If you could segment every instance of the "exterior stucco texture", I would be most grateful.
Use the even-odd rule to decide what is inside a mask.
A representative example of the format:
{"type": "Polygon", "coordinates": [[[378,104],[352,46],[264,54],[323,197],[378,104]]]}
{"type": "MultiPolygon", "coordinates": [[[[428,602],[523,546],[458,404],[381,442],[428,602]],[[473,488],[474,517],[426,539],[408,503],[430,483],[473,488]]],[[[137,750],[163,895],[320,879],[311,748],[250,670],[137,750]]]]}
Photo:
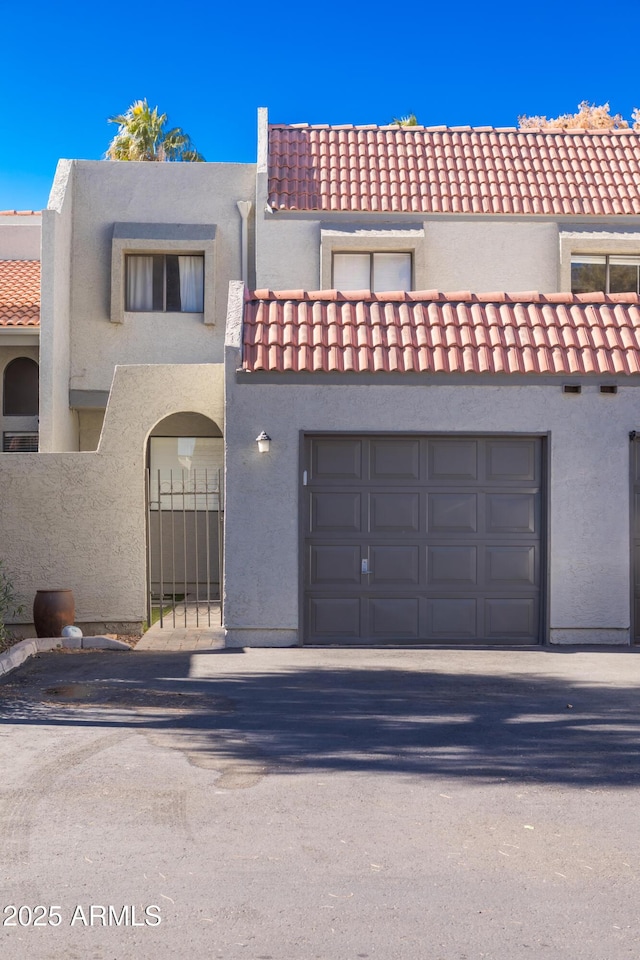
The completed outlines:
{"type": "Polygon", "coordinates": [[[545,437],[547,462],[546,603],[544,641],[580,643],[628,643],[630,635],[630,575],[629,432],[639,423],[637,387],[620,385],[617,395],[601,395],[597,383],[584,384],[580,395],[563,395],[562,384],[462,385],[388,385],[291,384],[238,382],[230,355],[227,370],[227,497],[225,621],[231,643],[301,643],[301,572],[304,566],[300,545],[299,507],[302,482],[301,442],[304,435],[321,433],[526,435],[545,437]],[[259,455],[254,439],[263,428],[272,438],[270,453],[259,455]]]}

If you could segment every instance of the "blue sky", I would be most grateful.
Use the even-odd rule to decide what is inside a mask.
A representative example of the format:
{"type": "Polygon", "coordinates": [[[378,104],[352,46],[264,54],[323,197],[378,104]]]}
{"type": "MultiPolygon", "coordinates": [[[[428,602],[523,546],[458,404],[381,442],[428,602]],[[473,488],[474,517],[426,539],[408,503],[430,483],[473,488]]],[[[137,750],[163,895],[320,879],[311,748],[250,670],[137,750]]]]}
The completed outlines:
{"type": "Polygon", "coordinates": [[[254,161],[257,106],[268,106],[271,122],[386,123],[393,117],[414,111],[422,124],[514,126],[520,113],[553,115],[573,111],[580,100],[609,104],[629,120],[633,106],[640,106],[639,59],[633,52],[638,6],[630,2],[600,3],[548,0],[527,6],[514,2],[445,4],[414,0],[382,6],[345,0],[303,5],[201,2],[170,4],[160,0],[113,0],[99,5],[69,0],[63,6],[36,0],[2,5],[3,51],[0,65],[4,128],[0,144],[0,209],[37,209],[45,206],[58,158],[101,159],[116,129],[106,117],[123,112],[134,99],[145,98],[168,114],[170,123],[185,128],[208,161],[254,161]]]}

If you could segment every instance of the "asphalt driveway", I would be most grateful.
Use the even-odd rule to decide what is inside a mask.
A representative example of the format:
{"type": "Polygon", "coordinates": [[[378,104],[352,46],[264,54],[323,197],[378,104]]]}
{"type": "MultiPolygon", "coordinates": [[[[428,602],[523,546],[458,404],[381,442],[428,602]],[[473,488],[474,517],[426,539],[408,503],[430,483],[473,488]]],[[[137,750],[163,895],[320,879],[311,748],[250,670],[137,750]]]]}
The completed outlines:
{"type": "Polygon", "coordinates": [[[166,960],[183,957],[264,960],[476,960],[519,960],[523,957],[616,960],[640,955],[638,784],[640,780],[639,655],[634,651],[253,650],[188,653],[43,654],[0,681],[1,955],[17,960],[166,960]]]}

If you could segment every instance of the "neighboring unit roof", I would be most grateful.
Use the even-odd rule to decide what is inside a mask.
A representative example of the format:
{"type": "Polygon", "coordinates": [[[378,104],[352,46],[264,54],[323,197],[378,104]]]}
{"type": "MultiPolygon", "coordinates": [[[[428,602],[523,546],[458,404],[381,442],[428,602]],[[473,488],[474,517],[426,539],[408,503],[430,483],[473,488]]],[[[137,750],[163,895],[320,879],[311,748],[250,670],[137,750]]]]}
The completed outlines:
{"type": "Polygon", "coordinates": [[[524,293],[520,294],[491,293],[487,294],[425,292],[372,294],[365,291],[350,293],[258,290],[246,297],[244,316],[243,345],[243,369],[247,371],[294,372],[476,374],[640,374],[640,297],[634,294],[590,295],[524,293]]]}
{"type": "Polygon", "coordinates": [[[40,325],[40,261],[0,260],[0,327],[31,327],[40,325]]]}
{"type": "Polygon", "coordinates": [[[40,216],[42,211],[26,210],[19,211],[15,210],[7,210],[5,211],[0,211],[0,216],[28,216],[26,215],[40,216]]]}
{"type": "Polygon", "coordinates": [[[429,214],[623,215],[640,215],[640,134],[632,130],[528,130],[481,128],[273,125],[269,126],[269,203],[273,209],[287,210],[365,212],[406,212],[429,214]]]}

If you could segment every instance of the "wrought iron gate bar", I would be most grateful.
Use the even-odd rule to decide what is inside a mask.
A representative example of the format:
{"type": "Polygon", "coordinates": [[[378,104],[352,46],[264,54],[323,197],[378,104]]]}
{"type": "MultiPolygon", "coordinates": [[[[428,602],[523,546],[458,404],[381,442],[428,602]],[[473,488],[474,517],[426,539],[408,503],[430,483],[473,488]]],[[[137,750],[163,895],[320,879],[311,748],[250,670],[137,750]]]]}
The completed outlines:
{"type": "Polygon", "coordinates": [[[223,564],[223,500],[222,473],[218,470],[213,477],[205,467],[199,470],[182,470],[180,479],[170,470],[146,470],[147,538],[146,564],[147,574],[147,621],[151,624],[155,610],[161,628],[171,623],[175,629],[178,619],[183,620],[184,626],[212,626],[212,611],[220,601],[223,564]]]}

